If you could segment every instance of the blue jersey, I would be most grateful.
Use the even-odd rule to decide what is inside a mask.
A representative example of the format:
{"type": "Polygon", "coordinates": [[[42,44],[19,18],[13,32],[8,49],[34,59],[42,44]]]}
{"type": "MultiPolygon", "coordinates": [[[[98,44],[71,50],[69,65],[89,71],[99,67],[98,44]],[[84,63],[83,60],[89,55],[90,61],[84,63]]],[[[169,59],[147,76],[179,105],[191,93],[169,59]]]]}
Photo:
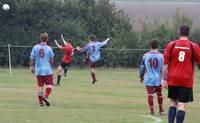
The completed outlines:
{"type": "Polygon", "coordinates": [[[53,51],[50,46],[49,46],[45,44],[41,43],[42,44],[38,44],[33,47],[30,58],[34,60],[35,62],[35,72],[36,76],[44,76],[53,74],[52,67],[51,69],[50,59],[54,57],[54,55],[53,51]]]}
{"type": "Polygon", "coordinates": [[[145,53],[142,60],[140,68],[140,79],[143,79],[144,80],[144,84],[147,86],[157,86],[161,85],[161,74],[163,62],[163,54],[159,53],[161,52],[155,51],[151,51],[146,53],[145,53]]]}
{"type": "Polygon", "coordinates": [[[99,60],[100,56],[100,48],[106,45],[108,41],[101,42],[97,41],[95,42],[91,42],[86,45],[81,51],[83,52],[87,52],[89,55],[89,57],[90,61],[95,62],[99,60]]]}

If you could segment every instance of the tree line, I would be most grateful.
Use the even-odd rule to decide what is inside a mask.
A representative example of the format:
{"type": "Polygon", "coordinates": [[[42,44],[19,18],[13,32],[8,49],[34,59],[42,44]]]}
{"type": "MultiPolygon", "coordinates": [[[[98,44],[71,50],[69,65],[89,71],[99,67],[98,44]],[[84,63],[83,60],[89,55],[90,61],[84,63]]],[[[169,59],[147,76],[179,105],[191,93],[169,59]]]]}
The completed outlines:
{"type": "MultiPolygon", "coordinates": [[[[2,0],[2,3],[6,3],[10,5],[10,11],[5,11],[0,8],[0,45],[4,44],[21,45],[33,45],[39,42],[39,34],[44,32],[48,33],[50,37],[49,41],[49,45],[53,47],[55,46],[54,39],[58,39],[59,43],[61,44],[60,36],[61,32],[66,38],[70,38],[72,41],[74,46],[84,46],[88,41],[88,36],[91,34],[95,34],[99,40],[105,40],[108,36],[111,40],[107,46],[102,49],[102,59],[99,61],[98,66],[105,67],[137,67],[139,64],[142,56],[145,51],[143,50],[127,50],[130,49],[140,49],[149,48],[148,42],[153,39],[158,39],[160,43],[160,48],[163,49],[169,41],[177,38],[177,33],[178,29],[181,25],[186,24],[192,27],[192,20],[187,16],[179,11],[179,10],[174,14],[173,23],[163,22],[158,19],[155,19],[149,22],[145,20],[141,21],[141,30],[137,32],[130,22],[129,16],[121,10],[117,9],[115,5],[111,4],[109,0],[14,0],[2,0]]],[[[17,66],[28,66],[31,48],[25,48],[11,47],[12,65],[17,66]]],[[[8,49],[5,47],[0,47],[0,66],[8,66],[8,49]]],[[[84,58],[84,54],[75,53],[72,64],[76,66],[84,66],[82,59],[84,58]]],[[[200,27],[194,27],[190,38],[195,41],[200,41],[200,27]]],[[[55,61],[59,62],[63,54],[59,49],[54,49],[55,55],[55,61]]]]}

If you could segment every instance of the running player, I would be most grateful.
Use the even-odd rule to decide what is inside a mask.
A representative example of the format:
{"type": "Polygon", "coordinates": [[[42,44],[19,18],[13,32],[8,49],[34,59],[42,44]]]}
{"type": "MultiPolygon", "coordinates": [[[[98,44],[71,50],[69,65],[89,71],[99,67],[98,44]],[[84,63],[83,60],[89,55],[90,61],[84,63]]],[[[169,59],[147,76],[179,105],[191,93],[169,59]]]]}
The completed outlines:
{"type": "Polygon", "coordinates": [[[179,31],[179,39],[174,41],[169,42],[169,43],[166,48],[164,55],[164,64],[162,74],[162,79],[164,83],[166,88],[168,84],[168,98],[170,98],[170,103],[168,115],[168,123],[174,123],[176,117],[176,123],[183,123],[185,116],[186,104],[193,101],[193,91],[194,71],[194,62],[195,60],[198,65],[200,69],[200,53],[199,46],[195,43],[189,40],[190,31],[189,27],[184,25],[183,27],[182,25],[179,31]],[[167,81],[165,83],[165,76],[168,69],[167,77],[167,81]]]}
{"type": "Polygon", "coordinates": [[[41,43],[34,46],[31,53],[30,60],[30,69],[32,73],[36,75],[38,83],[38,96],[39,104],[40,106],[44,106],[44,102],[47,106],[50,106],[50,104],[48,100],[48,98],[51,93],[53,85],[53,72],[51,66],[52,62],[53,64],[53,60],[54,54],[52,48],[49,46],[47,44],[49,38],[47,33],[44,33],[40,35],[40,37],[41,43]],[[44,83],[46,86],[46,90],[44,96],[43,93],[44,83]]]}
{"type": "Polygon", "coordinates": [[[66,42],[65,40],[62,34],[61,33],[61,38],[64,44],[64,46],[59,45],[55,39],[55,43],[59,49],[60,48],[64,53],[64,56],[62,57],[62,61],[60,65],[58,66],[57,73],[57,81],[56,86],[60,86],[60,81],[62,73],[63,68],[64,70],[64,76],[68,75],[67,74],[67,70],[69,69],[71,62],[74,51],[74,49],[71,43],[71,41],[69,38],[66,42]]]}
{"type": "Polygon", "coordinates": [[[84,48],[77,47],[77,50],[81,52],[86,52],[87,54],[89,63],[88,63],[90,68],[92,80],[92,84],[95,84],[97,81],[95,72],[96,62],[99,60],[100,56],[100,48],[106,45],[107,45],[107,44],[109,40],[109,39],[108,37],[105,41],[101,42],[100,42],[96,40],[96,36],[94,35],[92,35],[89,37],[90,41],[84,48]]]}
{"type": "Polygon", "coordinates": [[[151,51],[148,52],[143,55],[143,57],[140,68],[140,81],[142,84],[144,80],[144,84],[146,87],[147,92],[148,96],[148,102],[150,110],[151,115],[154,115],[154,109],[153,94],[156,93],[157,93],[159,107],[159,111],[160,115],[164,115],[163,104],[162,88],[161,79],[161,74],[163,62],[163,54],[162,54],[157,50],[158,46],[158,41],[156,40],[152,40],[150,43],[150,45],[151,51]]]}

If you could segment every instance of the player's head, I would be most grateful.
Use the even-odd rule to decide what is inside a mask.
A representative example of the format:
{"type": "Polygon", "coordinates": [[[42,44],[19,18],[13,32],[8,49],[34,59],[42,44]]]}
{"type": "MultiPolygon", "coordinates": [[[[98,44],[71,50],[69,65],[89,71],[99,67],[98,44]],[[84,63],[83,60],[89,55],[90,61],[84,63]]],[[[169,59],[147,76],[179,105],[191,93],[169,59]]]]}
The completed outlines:
{"type": "Polygon", "coordinates": [[[155,49],[157,49],[159,44],[158,41],[159,40],[153,40],[151,41],[150,42],[150,48],[154,50],[155,49]]]}
{"type": "Polygon", "coordinates": [[[48,33],[45,32],[45,33],[40,34],[40,38],[41,42],[46,42],[47,43],[49,39],[48,37],[48,33]]]}
{"type": "Polygon", "coordinates": [[[96,36],[93,34],[89,36],[90,41],[95,42],[96,40],[96,36]]]}
{"type": "Polygon", "coordinates": [[[67,39],[66,42],[65,47],[68,43],[72,45],[72,40],[71,39],[67,39]]]}
{"type": "Polygon", "coordinates": [[[190,29],[187,25],[183,25],[182,27],[181,25],[179,32],[179,36],[183,36],[188,37],[190,34],[190,29]]]}

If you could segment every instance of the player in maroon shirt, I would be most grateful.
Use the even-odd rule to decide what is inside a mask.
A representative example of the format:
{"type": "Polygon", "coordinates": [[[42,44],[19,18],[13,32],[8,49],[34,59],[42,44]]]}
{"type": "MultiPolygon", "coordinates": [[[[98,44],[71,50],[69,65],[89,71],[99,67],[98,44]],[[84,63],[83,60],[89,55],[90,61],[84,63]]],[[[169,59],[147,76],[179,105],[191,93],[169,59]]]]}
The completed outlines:
{"type": "Polygon", "coordinates": [[[57,73],[57,81],[56,86],[60,86],[60,81],[62,73],[63,68],[64,70],[64,76],[66,76],[67,72],[68,68],[69,69],[71,62],[74,51],[74,48],[71,43],[71,41],[69,38],[66,42],[65,40],[62,34],[61,33],[61,38],[64,44],[64,46],[59,45],[55,39],[55,42],[59,49],[60,48],[64,53],[64,57],[63,55],[61,64],[58,66],[57,73]]]}
{"type": "Polygon", "coordinates": [[[174,123],[175,118],[176,116],[176,123],[183,123],[185,115],[186,105],[186,103],[194,101],[193,100],[193,91],[194,71],[194,66],[193,62],[195,61],[198,65],[200,69],[200,51],[199,47],[196,43],[192,42],[188,39],[189,37],[190,31],[189,27],[184,25],[183,27],[182,25],[179,31],[179,39],[174,41],[169,42],[169,43],[166,48],[164,55],[164,64],[162,72],[162,80],[166,88],[168,87],[168,98],[170,98],[170,105],[168,115],[168,123],[174,123]],[[167,74],[167,80],[165,80],[166,76],[167,74]]]}

